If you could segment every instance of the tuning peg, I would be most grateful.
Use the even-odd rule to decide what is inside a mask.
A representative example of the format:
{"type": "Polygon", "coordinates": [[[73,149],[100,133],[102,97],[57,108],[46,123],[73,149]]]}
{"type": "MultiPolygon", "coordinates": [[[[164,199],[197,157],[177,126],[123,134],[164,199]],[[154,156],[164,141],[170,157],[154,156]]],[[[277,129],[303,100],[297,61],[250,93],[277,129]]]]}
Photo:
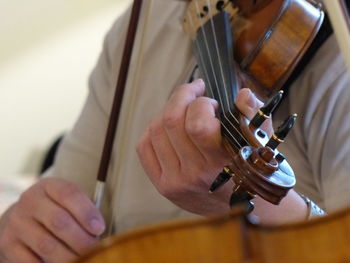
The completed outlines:
{"type": "Polygon", "coordinates": [[[259,128],[264,121],[269,118],[270,115],[274,110],[281,100],[283,96],[283,92],[281,89],[279,92],[272,97],[266,102],[262,108],[261,107],[255,116],[254,116],[249,125],[250,128],[259,128]]]}
{"type": "Polygon", "coordinates": [[[211,185],[209,189],[209,193],[213,193],[215,191],[220,187],[226,183],[232,176],[232,174],[230,172],[229,168],[225,167],[224,167],[223,171],[219,174],[211,185]]]}
{"type": "Polygon", "coordinates": [[[276,149],[279,144],[283,142],[285,138],[296,122],[297,114],[292,114],[294,115],[289,116],[277,129],[270,139],[267,143],[266,146],[270,147],[272,150],[276,149]]]}
{"type": "Polygon", "coordinates": [[[255,195],[250,193],[250,192],[243,190],[240,185],[237,185],[235,189],[233,189],[233,192],[230,198],[230,207],[233,208],[234,206],[241,205],[241,206],[244,210],[245,213],[248,214],[253,211],[254,207],[254,203],[251,201],[254,197],[255,199],[255,195]]]}

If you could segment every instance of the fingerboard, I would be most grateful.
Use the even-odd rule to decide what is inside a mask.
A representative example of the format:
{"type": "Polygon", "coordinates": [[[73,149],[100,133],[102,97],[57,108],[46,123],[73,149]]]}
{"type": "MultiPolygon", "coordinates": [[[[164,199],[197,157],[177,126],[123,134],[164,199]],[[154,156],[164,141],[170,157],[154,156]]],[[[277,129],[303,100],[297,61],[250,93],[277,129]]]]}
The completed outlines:
{"type": "Polygon", "coordinates": [[[201,27],[197,33],[194,43],[194,51],[198,64],[200,70],[203,76],[206,87],[206,92],[208,96],[218,101],[219,107],[217,116],[221,122],[223,136],[227,139],[236,151],[248,144],[247,140],[243,136],[240,128],[239,121],[241,114],[234,103],[237,95],[238,89],[235,72],[233,52],[233,40],[231,27],[228,13],[223,11],[214,16],[201,27]]]}

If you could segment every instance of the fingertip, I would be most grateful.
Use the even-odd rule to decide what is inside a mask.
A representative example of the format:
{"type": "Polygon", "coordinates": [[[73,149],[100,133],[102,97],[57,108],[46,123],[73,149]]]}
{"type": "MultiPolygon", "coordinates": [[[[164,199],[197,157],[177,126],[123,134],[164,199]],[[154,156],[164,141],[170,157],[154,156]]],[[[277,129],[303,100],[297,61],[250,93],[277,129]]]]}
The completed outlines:
{"type": "Polygon", "coordinates": [[[203,79],[199,78],[194,80],[193,79],[192,84],[204,86],[204,82],[203,79]]]}
{"type": "Polygon", "coordinates": [[[243,88],[238,92],[236,101],[240,104],[244,104],[251,108],[254,108],[256,100],[256,98],[252,91],[248,88],[243,88]]]}
{"type": "Polygon", "coordinates": [[[100,235],[105,231],[105,227],[106,227],[103,219],[97,218],[92,218],[90,221],[90,225],[92,233],[92,234],[96,235],[100,235]]]}
{"type": "Polygon", "coordinates": [[[205,84],[203,80],[204,79],[198,78],[200,79],[197,79],[191,82],[192,85],[195,86],[196,89],[195,90],[196,97],[201,96],[205,93],[205,84]]]}
{"type": "Polygon", "coordinates": [[[209,101],[216,111],[217,107],[218,109],[218,104],[217,100],[210,98],[209,97],[209,101]]]}

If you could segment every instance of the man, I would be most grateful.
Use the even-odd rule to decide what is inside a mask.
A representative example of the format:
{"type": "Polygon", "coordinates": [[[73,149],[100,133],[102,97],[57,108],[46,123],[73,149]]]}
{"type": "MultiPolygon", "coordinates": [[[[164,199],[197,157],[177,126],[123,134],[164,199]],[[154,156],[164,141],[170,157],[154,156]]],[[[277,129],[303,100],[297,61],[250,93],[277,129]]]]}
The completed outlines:
{"type": "MultiPolygon", "coordinates": [[[[106,37],[103,51],[90,80],[90,93],[81,115],[74,128],[65,138],[53,167],[43,179],[23,194],[20,199],[0,219],[0,257],[3,262],[68,262],[74,259],[96,243],[95,236],[110,228],[116,233],[141,225],[177,218],[182,218],[221,213],[229,210],[227,199],[231,191],[229,183],[213,195],[208,195],[208,186],[230,157],[221,147],[218,121],[214,117],[217,102],[203,97],[204,85],[200,79],[188,84],[196,63],[193,58],[190,38],[183,33],[179,20],[186,8],[186,2],[155,0],[149,16],[143,13],[140,24],[148,26],[139,30],[131,67],[107,183],[107,193],[102,211],[106,222],[90,200],[94,191],[95,181],[117,75],[127,20],[127,14],[119,19],[106,37]],[[150,177],[146,176],[141,163],[150,177]],[[135,148],[137,148],[141,162],[138,158],[135,148]]],[[[350,81],[333,35],[322,46],[290,89],[288,97],[275,117],[279,121],[291,112],[299,113],[299,119],[288,140],[280,149],[286,155],[296,174],[299,182],[295,191],[291,191],[279,206],[273,206],[257,198],[254,212],[262,222],[282,223],[307,218],[307,205],[296,191],[305,194],[328,211],[347,205],[350,198],[346,193],[349,188],[347,173],[350,163],[346,159],[349,149],[347,113],[350,81]]],[[[250,91],[245,89],[240,92],[236,102],[241,111],[250,119],[261,104],[250,91]]]]}

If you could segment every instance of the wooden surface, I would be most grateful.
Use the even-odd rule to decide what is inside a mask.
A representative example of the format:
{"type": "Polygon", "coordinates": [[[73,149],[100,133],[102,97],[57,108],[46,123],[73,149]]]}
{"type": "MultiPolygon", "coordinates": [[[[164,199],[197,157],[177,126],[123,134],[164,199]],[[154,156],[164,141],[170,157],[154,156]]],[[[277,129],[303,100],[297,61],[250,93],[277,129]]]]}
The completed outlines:
{"type": "Polygon", "coordinates": [[[278,263],[333,263],[350,262],[350,209],[348,208],[331,215],[309,221],[281,226],[261,226],[253,224],[239,213],[233,213],[214,218],[174,222],[133,231],[104,241],[95,249],[80,259],[78,263],[91,263],[95,262],[114,263],[135,263],[148,262],[157,263],[164,262],[169,263],[192,262],[211,263],[215,262],[226,263],[278,263]]]}

